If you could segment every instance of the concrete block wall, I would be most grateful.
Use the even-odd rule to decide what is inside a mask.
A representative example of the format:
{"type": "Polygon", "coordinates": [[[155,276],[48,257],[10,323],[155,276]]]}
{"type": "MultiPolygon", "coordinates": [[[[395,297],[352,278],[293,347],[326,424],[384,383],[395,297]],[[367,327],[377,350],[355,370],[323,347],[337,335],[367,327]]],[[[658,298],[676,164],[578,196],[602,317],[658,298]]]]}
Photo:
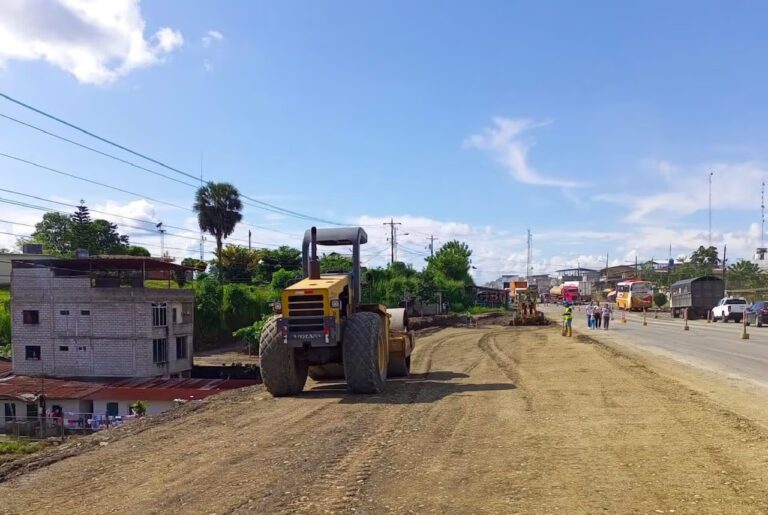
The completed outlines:
{"type": "Polygon", "coordinates": [[[12,331],[14,372],[23,375],[42,374],[65,377],[143,377],[175,375],[192,369],[194,292],[186,289],[122,288],[92,288],[89,277],[54,277],[50,269],[14,269],[12,281],[12,331]],[[153,362],[153,338],[168,338],[168,363],[158,364],[153,362]],[[167,327],[152,327],[152,303],[167,303],[167,327]],[[187,358],[176,359],[176,336],[186,336],[188,349],[187,358]],[[23,324],[23,310],[38,310],[40,324],[23,324]],[[26,360],[24,348],[28,345],[40,345],[40,360],[26,360]],[[175,325],[173,317],[173,306],[180,312],[183,323],[175,325]]]}

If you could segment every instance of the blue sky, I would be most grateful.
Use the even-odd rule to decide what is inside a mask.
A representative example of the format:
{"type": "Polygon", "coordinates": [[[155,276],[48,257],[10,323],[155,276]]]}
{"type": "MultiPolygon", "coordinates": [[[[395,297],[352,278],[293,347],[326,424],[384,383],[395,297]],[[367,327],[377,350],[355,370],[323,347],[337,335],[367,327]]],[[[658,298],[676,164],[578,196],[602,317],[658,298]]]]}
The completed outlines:
{"type": "MultiPolygon", "coordinates": [[[[685,253],[707,241],[707,176],[713,170],[713,244],[727,244],[730,257],[750,257],[760,238],[760,183],[764,174],[768,73],[765,69],[767,5],[757,2],[376,2],[107,2],[32,0],[3,2],[0,8],[0,91],[197,175],[202,152],[206,179],[231,181],[248,195],[315,216],[367,227],[372,240],[367,254],[371,264],[383,263],[387,255],[383,219],[403,221],[400,257],[421,267],[427,235],[467,240],[474,249],[477,278],[484,282],[503,272],[525,272],[525,229],[533,230],[535,271],[548,271],[567,265],[598,265],[608,252],[612,263],[657,257],[685,253]]],[[[129,168],[0,118],[0,151],[177,204],[190,205],[193,189],[129,168]]],[[[81,199],[101,210],[194,229],[192,213],[62,177],[0,157],[3,188],[70,203],[81,199]]],[[[252,230],[257,242],[296,244],[307,222],[248,207],[245,220],[277,231],[252,230]]],[[[127,155],[3,100],[0,112],[123,157],[127,155]]],[[[0,219],[34,224],[40,212],[0,203],[0,219]]],[[[168,237],[177,257],[198,253],[194,240],[168,237]]],[[[156,234],[124,227],[136,242],[160,243],[156,234]]],[[[0,230],[20,234],[31,228],[0,222],[0,230]]],[[[14,237],[0,234],[0,246],[11,246],[14,237]]],[[[234,237],[247,238],[245,226],[234,237]]],[[[21,198],[4,192],[0,198],[21,198]]]]}

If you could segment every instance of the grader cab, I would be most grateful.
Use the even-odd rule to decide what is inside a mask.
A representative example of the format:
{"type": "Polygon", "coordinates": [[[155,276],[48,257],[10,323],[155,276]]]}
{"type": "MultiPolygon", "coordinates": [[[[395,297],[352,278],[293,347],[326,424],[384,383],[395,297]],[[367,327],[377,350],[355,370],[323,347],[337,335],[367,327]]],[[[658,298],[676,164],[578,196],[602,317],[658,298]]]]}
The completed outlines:
{"type": "Polygon", "coordinates": [[[278,315],[268,320],[263,327],[260,343],[261,373],[265,387],[274,396],[296,395],[303,390],[308,376],[314,379],[345,379],[350,392],[367,394],[382,392],[387,377],[403,377],[409,374],[411,353],[415,344],[414,332],[408,331],[407,315],[403,309],[388,309],[382,305],[361,303],[360,245],[367,243],[367,233],[361,227],[320,229],[314,227],[305,232],[302,248],[303,279],[281,291],[278,315]],[[341,272],[321,274],[317,250],[317,246],[352,246],[352,270],[348,273],[341,272]]]}

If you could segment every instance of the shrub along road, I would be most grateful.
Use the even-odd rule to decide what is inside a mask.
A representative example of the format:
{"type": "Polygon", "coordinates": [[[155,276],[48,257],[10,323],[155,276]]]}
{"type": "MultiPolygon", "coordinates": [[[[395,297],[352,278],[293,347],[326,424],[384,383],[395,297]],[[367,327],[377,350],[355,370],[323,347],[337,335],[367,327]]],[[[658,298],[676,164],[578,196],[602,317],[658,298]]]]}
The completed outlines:
{"type": "Polygon", "coordinates": [[[82,445],[86,450],[79,455],[12,477],[0,485],[0,513],[48,512],[191,513],[379,513],[646,512],[681,513],[724,512],[755,513],[768,511],[768,434],[761,426],[709,401],[706,397],[652,371],[644,362],[584,337],[562,338],[557,327],[521,328],[487,326],[476,329],[447,329],[420,340],[414,358],[414,377],[389,383],[386,394],[375,396],[350,396],[339,385],[311,383],[308,392],[293,398],[273,399],[259,387],[224,394],[181,416],[168,416],[159,424],[145,423],[141,431],[96,435],[108,445],[82,445]]]}

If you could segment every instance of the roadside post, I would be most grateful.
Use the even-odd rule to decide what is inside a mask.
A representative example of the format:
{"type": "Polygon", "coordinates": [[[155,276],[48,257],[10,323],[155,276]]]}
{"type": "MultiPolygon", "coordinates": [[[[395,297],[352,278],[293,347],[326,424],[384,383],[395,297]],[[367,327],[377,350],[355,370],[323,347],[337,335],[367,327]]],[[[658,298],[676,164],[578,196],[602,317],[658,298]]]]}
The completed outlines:
{"type": "Polygon", "coordinates": [[[747,319],[746,315],[742,315],[742,330],[741,337],[739,337],[743,340],[749,339],[750,337],[749,333],[747,331],[747,319]]]}
{"type": "Polygon", "coordinates": [[[658,319],[658,317],[659,307],[657,306],[654,312],[654,318],[657,319],[658,319]]]}
{"type": "Polygon", "coordinates": [[[622,317],[621,322],[622,324],[626,324],[627,323],[626,314],[626,310],[622,310],[622,317]]]}
{"type": "Polygon", "coordinates": [[[706,322],[707,324],[711,323],[711,310],[708,310],[707,313],[707,318],[706,322]]]}
{"type": "Polygon", "coordinates": [[[648,325],[647,320],[646,308],[643,308],[643,326],[647,326],[648,325]]]}
{"type": "Polygon", "coordinates": [[[690,329],[688,323],[688,308],[685,308],[684,326],[684,330],[687,331],[691,330],[690,329]]]}

